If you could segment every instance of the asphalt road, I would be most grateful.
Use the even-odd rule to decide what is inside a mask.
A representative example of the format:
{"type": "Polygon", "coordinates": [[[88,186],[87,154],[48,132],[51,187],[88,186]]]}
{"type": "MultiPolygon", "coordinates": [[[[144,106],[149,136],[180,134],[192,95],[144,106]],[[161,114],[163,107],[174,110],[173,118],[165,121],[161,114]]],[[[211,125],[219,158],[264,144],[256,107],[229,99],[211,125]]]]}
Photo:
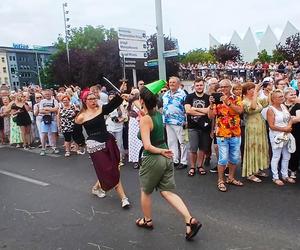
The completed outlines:
{"type": "Polygon", "coordinates": [[[90,190],[96,179],[93,168],[87,156],[73,156],[69,158],[53,155],[42,157],[38,155],[38,151],[29,152],[18,149],[4,147],[0,149],[0,249],[24,249],[28,250],[67,249],[73,250],[84,249],[184,249],[204,249],[249,250],[260,249],[267,250],[300,249],[300,183],[278,187],[267,178],[263,183],[256,184],[245,181],[245,186],[241,188],[230,186],[228,193],[222,193],[216,190],[216,174],[209,174],[202,176],[188,177],[185,170],[176,170],[177,193],[185,200],[193,215],[203,222],[203,227],[193,242],[186,242],[184,238],[185,228],[182,218],[161,198],[158,192],[153,194],[153,210],[154,230],[150,231],[136,227],[135,219],[140,216],[138,172],[129,165],[124,166],[121,171],[123,184],[132,205],[129,210],[122,210],[119,199],[114,191],[110,192],[106,198],[100,199],[90,194],[90,190]]]}

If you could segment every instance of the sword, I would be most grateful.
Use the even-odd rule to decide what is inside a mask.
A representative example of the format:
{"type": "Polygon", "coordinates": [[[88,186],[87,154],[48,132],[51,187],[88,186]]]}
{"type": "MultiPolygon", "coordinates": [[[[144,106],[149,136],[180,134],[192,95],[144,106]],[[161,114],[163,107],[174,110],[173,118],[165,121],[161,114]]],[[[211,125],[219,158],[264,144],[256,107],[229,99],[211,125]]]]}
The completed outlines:
{"type": "Polygon", "coordinates": [[[108,83],[109,83],[110,86],[120,94],[121,94],[121,91],[116,87],[115,86],[110,80],[105,77],[103,77],[104,80],[108,83]]]}

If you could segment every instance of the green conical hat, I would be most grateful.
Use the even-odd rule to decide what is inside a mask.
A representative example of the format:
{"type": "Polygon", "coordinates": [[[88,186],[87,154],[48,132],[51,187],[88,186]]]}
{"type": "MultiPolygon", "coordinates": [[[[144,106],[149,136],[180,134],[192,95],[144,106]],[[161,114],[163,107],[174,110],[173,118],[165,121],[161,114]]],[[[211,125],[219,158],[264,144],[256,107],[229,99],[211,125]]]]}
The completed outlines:
{"type": "Polygon", "coordinates": [[[150,83],[144,86],[149,90],[149,91],[155,95],[159,93],[161,89],[165,87],[167,83],[165,80],[157,80],[157,81],[150,83]]]}

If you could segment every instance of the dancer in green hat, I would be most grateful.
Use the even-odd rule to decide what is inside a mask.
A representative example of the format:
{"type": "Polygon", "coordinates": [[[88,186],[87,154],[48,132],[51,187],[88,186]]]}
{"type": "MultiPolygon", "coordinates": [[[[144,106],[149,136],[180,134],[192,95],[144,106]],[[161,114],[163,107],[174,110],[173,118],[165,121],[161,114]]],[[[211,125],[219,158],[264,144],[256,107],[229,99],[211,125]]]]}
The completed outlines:
{"type": "Polygon", "coordinates": [[[191,214],[182,200],[177,194],[173,193],[175,187],[174,172],[174,168],[172,160],[172,151],[168,149],[167,144],[165,143],[163,122],[161,114],[156,110],[157,102],[157,95],[162,88],[166,86],[166,81],[160,80],[144,86],[141,90],[140,95],[140,99],[142,106],[145,115],[140,119],[140,130],[139,137],[143,143],[144,149],[141,167],[140,166],[139,174],[141,189],[141,205],[144,217],[136,220],[136,226],[148,229],[153,229],[151,202],[151,193],[158,188],[161,194],[184,218],[186,225],[186,240],[191,240],[198,232],[202,225],[198,220],[191,216],[191,214]]]}

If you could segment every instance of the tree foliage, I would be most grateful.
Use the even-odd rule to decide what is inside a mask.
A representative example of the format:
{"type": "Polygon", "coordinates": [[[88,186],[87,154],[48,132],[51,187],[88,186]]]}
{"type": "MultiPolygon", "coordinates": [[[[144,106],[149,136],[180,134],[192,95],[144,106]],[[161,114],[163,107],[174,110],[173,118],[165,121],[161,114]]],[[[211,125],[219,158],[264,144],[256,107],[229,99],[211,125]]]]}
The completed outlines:
{"type": "Polygon", "coordinates": [[[279,43],[276,47],[276,53],[280,55],[286,60],[290,61],[291,62],[296,61],[300,61],[300,33],[296,33],[296,34],[291,36],[287,38],[284,45],[280,44],[279,43]]]}
{"type": "Polygon", "coordinates": [[[201,49],[195,49],[197,50],[192,50],[181,56],[181,58],[180,62],[184,64],[190,63],[195,64],[200,63],[215,62],[216,60],[213,54],[209,51],[201,49]]]}
{"type": "Polygon", "coordinates": [[[258,61],[263,63],[268,62],[268,63],[272,61],[273,59],[271,55],[270,56],[264,48],[262,51],[258,52],[258,57],[253,61],[256,62],[258,61]]]}
{"type": "MultiPolygon", "coordinates": [[[[146,68],[137,71],[137,75],[139,79],[143,79],[146,82],[148,82],[159,79],[158,67],[154,67],[152,68],[146,68]]],[[[177,57],[169,57],[171,58],[166,58],[166,70],[167,78],[171,76],[176,76],[178,75],[179,67],[179,58],[177,57]]],[[[147,41],[148,47],[148,60],[156,59],[158,58],[157,49],[157,34],[154,34],[149,37],[147,41]]],[[[170,38],[168,37],[164,37],[164,41],[165,51],[172,50],[176,49],[176,45],[174,41],[170,38]]]]}
{"type": "Polygon", "coordinates": [[[230,43],[228,44],[222,44],[217,47],[210,49],[210,53],[214,55],[215,59],[219,62],[224,63],[227,61],[239,61],[242,59],[240,50],[239,49],[239,48],[234,45],[230,43]]]}

